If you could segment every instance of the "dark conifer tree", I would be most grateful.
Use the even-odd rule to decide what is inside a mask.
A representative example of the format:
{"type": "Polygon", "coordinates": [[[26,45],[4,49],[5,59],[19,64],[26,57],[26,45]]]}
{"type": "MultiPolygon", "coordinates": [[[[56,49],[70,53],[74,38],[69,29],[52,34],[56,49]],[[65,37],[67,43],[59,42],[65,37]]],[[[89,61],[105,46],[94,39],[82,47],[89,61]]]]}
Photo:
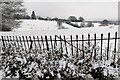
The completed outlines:
{"type": "Polygon", "coordinates": [[[34,11],[32,11],[31,18],[32,19],[36,19],[36,16],[34,11]]]}

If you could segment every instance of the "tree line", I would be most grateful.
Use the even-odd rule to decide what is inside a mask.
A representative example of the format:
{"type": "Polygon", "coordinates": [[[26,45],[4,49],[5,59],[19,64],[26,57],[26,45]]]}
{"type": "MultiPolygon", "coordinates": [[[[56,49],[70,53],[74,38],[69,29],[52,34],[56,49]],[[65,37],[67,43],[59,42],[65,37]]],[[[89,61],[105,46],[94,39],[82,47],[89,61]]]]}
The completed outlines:
{"type": "Polygon", "coordinates": [[[34,11],[33,10],[31,16],[27,14],[23,15],[19,14],[17,14],[13,17],[16,17],[14,18],[18,20],[21,19],[37,19],[36,15],[34,11]]]}

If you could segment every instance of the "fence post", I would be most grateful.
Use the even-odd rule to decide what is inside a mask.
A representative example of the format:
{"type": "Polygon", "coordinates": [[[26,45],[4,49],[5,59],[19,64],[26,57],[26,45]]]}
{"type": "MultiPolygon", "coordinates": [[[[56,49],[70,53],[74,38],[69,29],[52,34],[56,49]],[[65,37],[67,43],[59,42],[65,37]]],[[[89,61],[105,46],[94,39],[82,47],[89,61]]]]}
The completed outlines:
{"type": "Polygon", "coordinates": [[[107,51],[107,61],[109,58],[109,50],[110,38],[110,33],[108,33],[108,40],[107,51]]]}
{"type": "Polygon", "coordinates": [[[23,46],[21,38],[21,36],[19,36],[20,44],[22,46],[23,46]]]}
{"type": "Polygon", "coordinates": [[[43,50],[45,53],[44,43],[43,36],[41,36],[41,40],[43,45],[43,50]]]}
{"type": "Polygon", "coordinates": [[[61,52],[63,52],[62,43],[62,39],[60,34],[60,44],[61,52]]]}
{"type": "Polygon", "coordinates": [[[83,54],[83,58],[84,60],[84,55],[85,57],[84,52],[84,35],[82,35],[82,48],[83,54]]]}
{"type": "Polygon", "coordinates": [[[78,35],[76,35],[76,44],[77,48],[76,53],[76,57],[78,57],[78,35]]]}
{"type": "Polygon", "coordinates": [[[27,36],[26,37],[27,44],[28,46],[28,50],[29,48],[29,41],[27,36]]]}
{"type": "Polygon", "coordinates": [[[7,36],[8,44],[9,42],[9,37],[7,36]]]}
{"type": "Polygon", "coordinates": [[[14,36],[13,35],[13,39],[15,47],[17,47],[16,42],[16,40],[14,36]]]}
{"type": "Polygon", "coordinates": [[[101,34],[101,55],[100,60],[102,60],[102,53],[103,41],[103,34],[101,34]]]}
{"type": "Polygon", "coordinates": [[[54,49],[56,49],[57,43],[56,38],[56,34],[55,36],[55,40],[54,45],[54,49]]]}
{"type": "Polygon", "coordinates": [[[37,46],[35,40],[35,36],[33,36],[33,38],[35,49],[37,52],[37,46]]]}
{"type": "Polygon", "coordinates": [[[66,52],[68,55],[67,47],[65,35],[64,34],[64,38],[65,46],[66,52]]]}
{"type": "Polygon", "coordinates": [[[24,37],[23,35],[22,37],[24,44],[26,53],[27,51],[27,50],[24,37]]]}
{"type": "Polygon", "coordinates": [[[13,41],[11,36],[9,36],[11,43],[12,45],[13,43],[13,41]]]}
{"type": "Polygon", "coordinates": [[[41,46],[39,38],[39,36],[37,36],[38,43],[40,48],[40,52],[41,50],[41,46]]]}
{"type": "MultiPolygon", "coordinates": [[[[18,47],[19,47],[18,37],[16,35],[16,39],[18,47]]],[[[8,40],[9,40],[9,39],[8,38],[8,40]]]]}
{"type": "Polygon", "coordinates": [[[5,46],[7,45],[7,41],[4,35],[4,38],[3,38],[5,46]]]}
{"type": "Polygon", "coordinates": [[[2,38],[3,47],[5,47],[5,43],[2,35],[1,39],[2,38]]]}
{"type": "Polygon", "coordinates": [[[94,58],[96,61],[96,34],[94,34],[94,58]]]}
{"type": "Polygon", "coordinates": [[[49,51],[49,46],[47,38],[47,36],[45,36],[46,43],[47,51],[49,51]]]}
{"type": "Polygon", "coordinates": [[[31,51],[33,44],[32,46],[33,42],[31,38],[31,36],[29,36],[31,44],[30,43],[30,48],[29,48],[31,51]]]}
{"type": "Polygon", "coordinates": [[[117,32],[115,32],[115,40],[114,51],[114,62],[115,64],[116,53],[116,49],[117,37],[117,32]]]}
{"type": "Polygon", "coordinates": [[[90,57],[92,58],[92,54],[90,48],[90,34],[88,34],[88,53],[91,53],[90,57]]]}
{"type": "Polygon", "coordinates": [[[53,42],[52,44],[53,40],[52,42],[52,36],[50,36],[51,45],[52,51],[53,54],[53,42]]]}
{"type": "Polygon", "coordinates": [[[72,39],[72,35],[70,36],[71,40],[71,51],[73,57],[73,42],[72,44],[73,40],[72,39]]]}

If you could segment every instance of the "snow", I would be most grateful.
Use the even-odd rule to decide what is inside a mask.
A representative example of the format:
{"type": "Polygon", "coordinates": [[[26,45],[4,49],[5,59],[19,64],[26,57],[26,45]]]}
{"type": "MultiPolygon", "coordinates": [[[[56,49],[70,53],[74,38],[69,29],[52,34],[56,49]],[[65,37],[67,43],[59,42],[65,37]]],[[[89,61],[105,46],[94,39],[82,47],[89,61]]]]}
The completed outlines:
{"type": "MultiPolygon", "coordinates": [[[[21,27],[17,29],[14,30],[17,31],[21,31],[34,30],[56,30],[60,27],[57,26],[57,22],[55,21],[50,21],[36,20],[22,20],[21,27]]],[[[68,28],[75,28],[71,26],[63,23],[63,27],[68,28]]]]}
{"type": "MultiPolygon", "coordinates": [[[[116,25],[103,26],[101,26],[99,27],[100,24],[98,23],[94,23],[94,26],[96,27],[80,28],[76,28],[64,23],[63,24],[64,29],[58,29],[59,27],[57,26],[57,22],[55,21],[49,21],[33,20],[22,20],[23,22],[21,23],[21,27],[10,32],[0,32],[2,35],[7,36],[42,36],[46,35],[50,36],[51,34],[51,36],[58,35],[67,35],[65,36],[70,37],[70,35],[74,35],[73,36],[77,35],[81,36],[83,33],[85,37],[87,37],[89,33],[92,36],[90,37],[94,37],[95,32],[98,38],[99,36],[100,38],[101,33],[105,34],[104,35],[104,37],[108,37],[107,36],[109,32],[111,33],[111,37],[114,37],[115,36],[115,32],[118,32],[118,26],[116,25]]],[[[61,63],[64,68],[66,63],[65,61],[64,61],[60,61],[60,65],[61,63]]],[[[114,71],[113,68],[109,67],[107,68],[111,70],[110,74],[111,73],[116,73],[111,71],[114,71]]],[[[94,69],[95,68],[101,64],[99,64],[95,63],[94,65],[94,69]]],[[[0,73],[0,80],[2,75],[3,77],[3,73],[1,70],[0,73]]],[[[82,60],[78,62],[82,63],[84,61],[82,60]]],[[[108,62],[110,61],[106,61],[106,63],[110,63],[112,61],[108,62]]],[[[18,60],[20,59],[18,58],[17,58],[18,60]]],[[[114,70],[117,71],[117,70],[118,69],[114,70]]],[[[40,71],[36,72],[39,73],[39,72],[40,71]]],[[[33,67],[32,65],[31,68],[33,67]]],[[[40,75],[42,75],[41,73],[40,75]]],[[[72,65],[71,66],[72,68],[72,65]]]]}
{"type": "Polygon", "coordinates": [[[93,23],[94,27],[99,27],[100,25],[100,23],[93,23]]]}
{"type": "Polygon", "coordinates": [[[83,33],[86,37],[88,34],[92,34],[91,35],[92,38],[96,32],[97,36],[100,36],[101,33],[105,34],[104,35],[105,38],[109,32],[111,33],[111,37],[114,37],[114,33],[117,32],[118,32],[118,27],[116,24],[113,28],[113,26],[108,26],[104,27],[102,26],[98,27],[99,23],[94,23],[95,25],[95,27],[90,27],[80,28],[76,28],[64,23],[63,24],[62,26],[66,29],[58,29],[59,27],[57,26],[57,22],[55,21],[49,21],[33,20],[22,20],[23,22],[21,23],[21,27],[10,32],[0,32],[3,35],[7,35],[7,36],[9,35],[14,36],[12,35],[17,36],[40,36],[38,35],[42,36],[46,35],[50,36],[49,35],[55,36],[53,35],[65,35],[67,36],[74,35],[72,36],[76,35],[80,35],[80,37],[83,33]]]}

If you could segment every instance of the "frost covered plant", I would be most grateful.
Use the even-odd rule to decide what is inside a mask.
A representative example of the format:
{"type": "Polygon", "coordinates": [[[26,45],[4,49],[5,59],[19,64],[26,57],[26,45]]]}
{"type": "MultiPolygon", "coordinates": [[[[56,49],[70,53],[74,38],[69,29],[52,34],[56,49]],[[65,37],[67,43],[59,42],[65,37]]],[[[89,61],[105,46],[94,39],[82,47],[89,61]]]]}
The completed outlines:
{"type": "Polygon", "coordinates": [[[107,61],[104,57],[105,57],[107,56],[103,56],[105,53],[102,55],[100,54],[99,49],[100,51],[100,47],[98,46],[94,47],[94,45],[88,45],[90,46],[85,46],[85,50],[86,54],[84,55],[86,55],[84,60],[83,61],[83,69],[86,75],[90,75],[88,74],[92,75],[90,76],[89,77],[87,76],[84,77],[89,78],[91,77],[95,79],[104,80],[109,80],[107,79],[112,80],[115,78],[118,78],[118,71],[117,64],[115,64],[116,62],[113,64],[113,62],[112,58],[108,60],[107,61]],[[97,59],[95,60],[93,59],[94,57],[90,55],[93,54],[93,49],[95,49],[96,47],[97,52],[97,56],[96,54],[97,59]],[[101,59],[101,56],[104,58],[101,60],[101,59]]]}
{"type": "MultiPolygon", "coordinates": [[[[2,54],[2,60],[1,65],[2,63],[2,69],[4,70],[5,74],[5,78],[11,78],[30,79],[47,80],[59,80],[57,79],[64,80],[70,80],[72,79],[77,80],[81,80],[87,78],[92,78],[101,80],[102,79],[106,80],[112,76],[110,72],[109,75],[106,76],[106,71],[108,68],[104,65],[106,64],[101,65],[100,67],[99,63],[101,62],[96,62],[91,58],[89,54],[92,53],[91,51],[85,54],[86,55],[85,59],[80,59],[79,57],[71,56],[71,57],[66,54],[63,53],[60,49],[56,49],[53,51],[46,51],[34,50],[34,49],[26,51],[27,50],[24,50],[22,46],[20,47],[15,47],[15,46],[13,43],[12,45],[8,45],[4,50],[2,54]]],[[[88,49],[87,47],[86,50],[88,49]]],[[[102,64],[102,62],[100,63],[102,64]]]]}

